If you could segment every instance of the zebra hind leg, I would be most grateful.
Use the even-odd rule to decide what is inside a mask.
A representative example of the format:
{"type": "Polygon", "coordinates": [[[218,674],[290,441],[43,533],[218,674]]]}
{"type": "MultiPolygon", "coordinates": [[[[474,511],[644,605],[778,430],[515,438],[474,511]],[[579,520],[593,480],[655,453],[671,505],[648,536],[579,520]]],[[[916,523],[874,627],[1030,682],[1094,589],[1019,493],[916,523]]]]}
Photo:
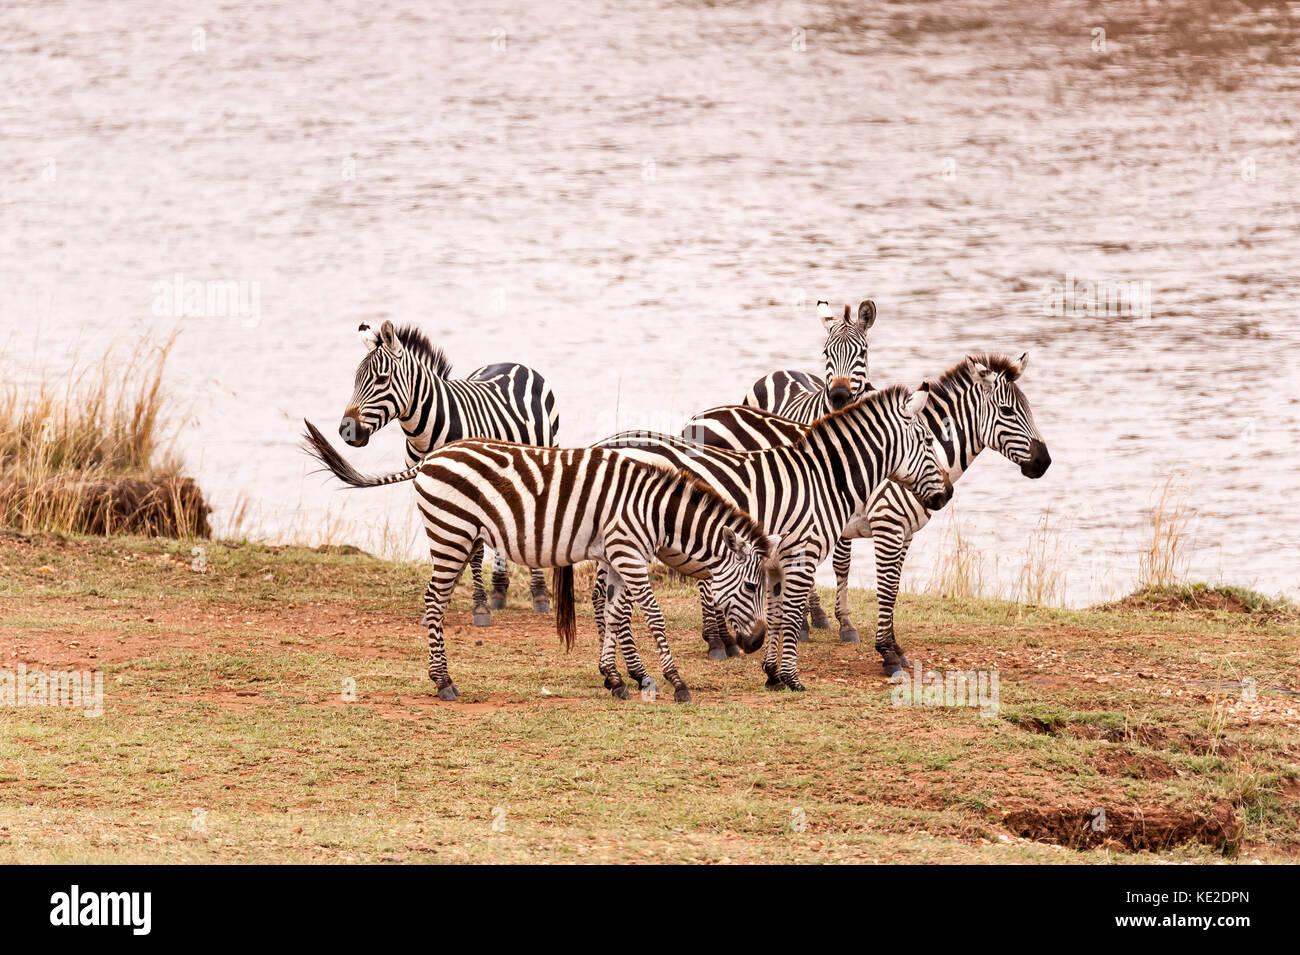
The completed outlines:
{"type": "Polygon", "coordinates": [[[489,610],[499,610],[505,608],[509,581],[508,567],[505,558],[499,554],[494,554],[492,580],[493,589],[488,601],[489,610]]]}
{"type": "Polygon", "coordinates": [[[470,562],[473,592],[473,624],[477,627],[485,627],[491,625],[491,616],[488,606],[487,598],[483,582],[482,569],[484,550],[482,541],[475,543],[470,562]]]}
{"type": "Polygon", "coordinates": [[[821,603],[816,587],[812,587],[809,594],[808,609],[811,627],[823,630],[830,629],[831,623],[821,603]]]}
{"type": "Polygon", "coordinates": [[[449,674],[443,632],[446,607],[464,568],[467,552],[455,560],[449,559],[451,555],[435,556],[432,574],[425,592],[426,613],[423,621],[428,629],[428,676],[438,687],[438,697],[446,702],[459,700],[459,693],[449,674]]]}
{"type": "Polygon", "coordinates": [[[543,572],[537,569],[533,569],[530,576],[530,593],[534,611],[540,614],[550,614],[551,606],[543,572]]]}
{"type": "Polygon", "coordinates": [[[630,694],[617,668],[616,649],[616,627],[613,620],[616,604],[623,591],[622,579],[601,569],[598,573],[592,601],[596,608],[599,622],[598,627],[601,637],[600,642],[599,669],[604,678],[604,685],[616,699],[627,700],[630,694]]]}
{"type": "Polygon", "coordinates": [[[882,667],[886,675],[893,676],[903,670],[912,666],[894,637],[894,610],[899,588],[902,568],[911,538],[884,538],[876,536],[877,591],[878,617],[875,647],[882,659],[882,667]]]}

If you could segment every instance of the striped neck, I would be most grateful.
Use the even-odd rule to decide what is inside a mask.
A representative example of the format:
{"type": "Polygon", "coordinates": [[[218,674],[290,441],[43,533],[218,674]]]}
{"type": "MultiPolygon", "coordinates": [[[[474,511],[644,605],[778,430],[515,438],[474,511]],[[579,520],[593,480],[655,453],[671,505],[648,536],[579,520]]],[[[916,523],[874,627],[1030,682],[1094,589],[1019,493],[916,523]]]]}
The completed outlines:
{"type": "Polygon", "coordinates": [[[463,436],[459,432],[459,417],[456,413],[456,398],[448,380],[435,373],[434,369],[425,362],[412,357],[410,372],[412,397],[407,408],[399,420],[406,437],[406,453],[409,466],[422,459],[430,450],[463,436]]]}
{"type": "Polygon", "coordinates": [[[866,502],[871,492],[898,466],[902,423],[893,405],[899,399],[892,389],[872,393],[841,411],[819,419],[811,425],[805,437],[793,446],[836,492],[834,503],[837,517],[847,521],[848,517],[866,502]]]}
{"type": "Polygon", "coordinates": [[[979,400],[978,385],[963,371],[960,377],[940,385],[934,381],[929,383],[931,396],[922,412],[926,425],[936,438],[950,483],[957,481],[984,447],[979,431],[977,419],[979,400]]]}

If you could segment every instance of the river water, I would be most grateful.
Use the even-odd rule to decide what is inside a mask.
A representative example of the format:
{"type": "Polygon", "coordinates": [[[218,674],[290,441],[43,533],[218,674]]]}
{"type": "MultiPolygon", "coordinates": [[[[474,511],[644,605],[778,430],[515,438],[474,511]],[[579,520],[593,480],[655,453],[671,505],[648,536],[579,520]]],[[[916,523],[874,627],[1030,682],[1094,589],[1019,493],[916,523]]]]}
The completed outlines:
{"type": "MultiPolygon", "coordinates": [[[[990,589],[1013,589],[1028,546],[1046,547],[1075,605],[1128,590],[1149,537],[1148,510],[1167,477],[1190,509],[1189,575],[1296,594],[1300,400],[1296,292],[1300,254],[1297,20],[1280,4],[1159,3],[756,3],[488,2],[269,2],[0,4],[0,374],[17,386],[176,334],[167,382],[188,422],[179,445],[228,529],[238,506],[250,537],[345,540],[373,549],[419,549],[409,488],[341,492],[315,473],[297,447],[304,415],[332,434],[351,390],[359,320],[420,323],[463,372],[498,359],[531,363],[549,378],[560,402],[562,443],[583,444],[626,426],[676,430],[693,411],[741,399],[751,382],[775,367],[819,368],[820,332],[812,302],[877,301],[871,360],[874,382],[919,382],[976,348],[1031,354],[1024,385],[1055,462],[1036,483],[991,454],[960,483],[955,504],[916,539],[907,578],[922,587],[958,520],[963,540],[982,554],[990,589]],[[190,315],[164,292],[178,281],[239,283],[236,314],[190,315]]],[[[369,471],[400,466],[399,434],[348,454],[369,471]]],[[[862,547],[854,578],[871,584],[869,548],[862,547]]]]}

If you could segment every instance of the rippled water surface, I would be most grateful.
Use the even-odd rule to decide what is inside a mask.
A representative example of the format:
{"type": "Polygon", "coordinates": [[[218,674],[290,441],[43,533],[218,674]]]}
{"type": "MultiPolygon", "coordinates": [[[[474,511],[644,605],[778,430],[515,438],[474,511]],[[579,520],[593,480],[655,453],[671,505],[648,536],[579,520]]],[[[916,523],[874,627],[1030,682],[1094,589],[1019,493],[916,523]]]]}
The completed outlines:
{"type": "MultiPolygon", "coordinates": [[[[0,4],[0,334],[5,378],[17,383],[176,332],[168,381],[192,421],[180,443],[226,527],[242,496],[251,536],[310,536],[331,528],[365,547],[415,539],[409,488],[342,493],[310,470],[296,443],[304,415],[332,432],[350,393],[358,320],[417,321],[448,351],[458,371],[509,358],[537,366],[558,392],[563,443],[583,444],[627,425],[674,430],[695,410],[741,399],[752,380],[775,367],[818,367],[820,339],[811,301],[876,299],[872,379],[917,382],[977,347],[1031,355],[1025,386],[1055,462],[1037,483],[991,453],[959,484],[956,504],[918,538],[908,572],[922,586],[954,520],[986,561],[989,582],[1010,589],[1043,520],[1072,603],[1099,598],[1132,584],[1155,490],[1171,472],[1194,513],[1192,575],[1296,593],[1300,393],[1296,290],[1300,266],[1297,19],[1281,4],[1168,3],[561,3],[262,3],[231,0],[219,4],[0,4]],[[258,319],[155,316],[155,283],[189,278],[257,283],[258,319]],[[1052,314],[1047,289],[1074,279],[1150,283],[1150,314],[1052,314]]],[[[368,470],[396,469],[402,457],[397,433],[350,454],[368,470]]],[[[871,563],[864,546],[855,573],[869,584],[871,563]]]]}

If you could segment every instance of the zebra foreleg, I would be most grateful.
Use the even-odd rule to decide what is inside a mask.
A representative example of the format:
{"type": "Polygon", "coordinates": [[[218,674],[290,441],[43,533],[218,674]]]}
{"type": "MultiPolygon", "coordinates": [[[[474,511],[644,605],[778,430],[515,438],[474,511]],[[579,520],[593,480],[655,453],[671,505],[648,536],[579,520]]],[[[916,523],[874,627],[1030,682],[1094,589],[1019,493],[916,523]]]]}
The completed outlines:
{"type": "Polygon", "coordinates": [[[648,691],[652,693],[657,691],[657,683],[648,673],[638,651],[632,631],[632,615],[634,608],[629,592],[624,588],[620,591],[617,601],[611,606],[609,624],[614,630],[616,643],[622,655],[631,681],[637,684],[643,692],[648,691]]]}
{"type": "Polygon", "coordinates": [[[875,645],[877,652],[881,655],[884,672],[890,676],[912,666],[897,643],[894,634],[894,610],[900,583],[902,569],[911,538],[892,534],[873,533],[876,561],[877,589],[877,627],[875,645]]]}
{"type": "MultiPolygon", "coordinates": [[[[811,560],[801,559],[791,563],[787,568],[784,579],[782,597],[782,630],[780,637],[781,656],[775,670],[769,669],[765,659],[765,669],[768,675],[768,687],[773,689],[773,678],[781,685],[795,691],[802,691],[806,689],[799,678],[797,665],[798,639],[807,602],[808,591],[812,586],[816,564],[811,560]]],[[[773,637],[769,642],[775,646],[776,641],[773,637]]]]}
{"type": "Polygon", "coordinates": [[[724,617],[713,601],[711,594],[705,581],[699,581],[698,587],[701,605],[703,629],[703,637],[708,645],[707,656],[709,660],[719,661],[731,656],[737,656],[740,652],[734,637],[727,629],[724,617]]]}
{"type": "Polygon", "coordinates": [[[473,591],[473,624],[477,627],[489,626],[491,622],[491,616],[488,606],[482,575],[482,564],[484,553],[484,547],[481,541],[474,543],[474,549],[470,561],[473,591]]]}
{"type": "Polygon", "coordinates": [[[833,565],[836,577],[836,612],[839,625],[841,641],[847,643],[860,643],[860,638],[858,632],[849,615],[848,592],[848,581],[852,557],[851,541],[841,538],[835,544],[833,556],[833,565]]]}
{"type": "MultiPolygon", "coordinates": [[[[674,686],[674,702],[682,703],[691,701],[691,695],[684,680],[679,674],[667,640],[665,620],[649,584],[648,569],[643,562],[634,563],[627,559],[616,562],[611,561],[616,571],[622,578],[633,601],[642,611],[658,646],[663,677],[674,686]]],[[[611,624],[611,619],[607,619],[607,627],[611,624]]],[[[611,639],[607,633],[606,642],[611,639]]]]}

